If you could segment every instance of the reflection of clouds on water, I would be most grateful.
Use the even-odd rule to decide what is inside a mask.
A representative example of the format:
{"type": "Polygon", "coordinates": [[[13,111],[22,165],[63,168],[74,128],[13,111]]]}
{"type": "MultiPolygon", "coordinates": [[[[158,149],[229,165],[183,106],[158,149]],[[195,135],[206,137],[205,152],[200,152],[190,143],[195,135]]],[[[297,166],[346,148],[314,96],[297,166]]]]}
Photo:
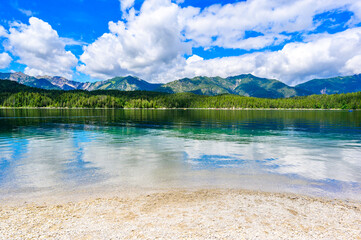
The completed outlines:
{"type": "MultiPolygon", "coordinates": [[[[84,152],[81,146],[86,143],[84,141],[88,132],[84,131],[77,135],[76,132],[61,130],[47,129],[46,134],[29,135],[27,140],[19,141],[23,139],[15,137],[16,141],[8,141],[6,148],[2,144],[0,149],[1,154],[0,170],[9,175],[9,180],[2,180],[0,184],[8,186],[16,186],[20,188],[44,188],[58,186],[79,184],[81,182],[83,183],[92,182],[95,176],[94,170],[91,166],[91,162],[84,162],[82,156],[84,152]],[[10,162],[12,170],[7,169],[1,166],[5,162],[10,162]]],[[[34,128],[34,132],[39,130],[34,128]]]]}
{"type": "Polygon", "coordinates": [[[120,144],[109,144],[112,140],[112,136],[107,137],[108,142],[87,145],[84,149],[84,158],[93,162],[94,166],[125,181],[134,181],[139,183],[144,180],[150,179],[180,175],[180,171],[212,169],[217,168],[239,168],[242,174],[257,174],[272,173],[286,175],[294,175],[304,178],[315,180],[322,180],[333,179],[338,181],[355,182],[361,182],[360,175],[360,164],[357,160],[361,149],[357,144],[351,149],[343,149],[343,142],[337,141],[328,141],[329,146],[319,146],[321,139],[312,139],[266,136],[259,136],[247,143],[234,141],[229,142],[217,140],[199,140],[173,137],[169,137],[169,131],[153,131],[145,131],[144,136],[132,138],[132,142],[120,144]]]}
{"type": "Polygon", "coordinates": [[[182,147],[183,143],[177,139],[172,139],[171,141],[163,136],[149,134],[145,129],[142,137],[135,136],[135,138],[125,135],[124,138],[131,138],[130,141],[121,141],[121,136],[117,135],[116,137],[118,141],[113,141],[112,135],[108,135],[99,142],[89,144],[84,147],[84,158],[88,161],[92,161],[94,167],[101,169],[103,173],[110,176],[109,182],[116,184],[119,183],[134,185],[151,185],[156,183],[165,182],[176,177],[183,172],[181,159],[182,155],[182,147]]]}
{"type": "Polygon", "coordinates": [[[273,137],[263,136],[255,138],[256,140],[247,144],[238,144],[234,142],[206,141],[188,141],[186,152],[188,162],[197,166],[208,167],[226,167],[251,168],[252,171],[266,171],[279,174],[297,175],[304,178],[319,180],[334,179],[340,181],[357,182],[361,183],[361,163],[359,160],[361,152],[361,143],[354,143],[352,148],[343,146],[349,142],[343,141],[327,141],[328,146],[320,146],[322,139],[305,139],[303,138],[293,139],[286,137],[273,137]]]}
{"type": "MultiPolygon", "coordinates": [[[[255,136],[249,133],[229,134],[209,131],[208,134],[200,133],[201,137],[192,132],[179,134],[175,129],[161,129],[114,127],[93,127],[80,125],[60,128],[56,127],[46,129],[26,128],[21,136],[12,136],[17,141],[0,141],[0,170],[3,174],[0,178],[0,186],[10,183],[19,187],[32,187],[37,188],[67,186],[107,184],[113,185],[164,186],[171,183],[184,184],[202,179],[213,179],[215,173],[221,172],[226,175],[216,175],[229,181],[226,177],[236,177],[269,176],[273,174],[285,177],[293,177],[315,181],[327,182],[344,187],[339,181],[361,183],[361,163],[359,159],[361,151],[361,141],[323,138],[317,135],[275,133],[255,136]],[[38,134],[32,135],[32,130],[38,134]],[[233,174],[226,176],[228,172],[233,174]]],[[[269,180],[265,179],[257,179],[257,185],[269,180]]],[[[330,187],[329,191],[335,190],[330,187]]]]}
{"type": "Polygon", "coordinates": [[[7,185],[11,184],[20,187],[47,187],[56,185],[59,170],[59,166],[63,160],[65,160],[67,156],[66,152],[59,153],[59,148],[64,149],[71,147],[71,143],[67,143],[69,140],[62,139],[57,142],[43,138],[38,137],[34,138],[29,138],[26,140],[27,144],[22,144],[18,149],[15,143],[16,141],[9,143],[14,154],[21,151],[26,153],[21,156],[13,156],[8,160],[12,162],[11,182],[8,182],[7,185]]]}
{"type": "Polygon", "coordinates": [[[0,143],[1,148],[0,149],[1,154],[0,157],[0,185],[16,186],[16,181],[14,181],[16,173],[16,168],[17,162],[23,158],[27,151],[28,140],[24,139],[15,139],[17,140],[10,139],[12,140],[2,141],[0,143]]]}
{"type": "Polygon", "coordinates": [[[102,177],[98,173],[96,167],[93,167],[92,161],[87,161],[84,157],[84,147],[94,141],[97,135],[92,132],[88,131],[74,131],[71,138],[73,143],[72,146],[73,149],[71,157],[66,160],[63,164],[63,170],[61,175],[62,181],[63,181],[70,185],[80,185],[78,184],[85,185],[92,184],[98,181],[101,181],[102,177]]]}
{"type": "Polygon", "coordinates": [[[276,164],[281,166],[275,171],[280,174],[296,174],[306,178],[319,180],[334,179],[340,181],[361,182],[361,163],[357,161],[361,152],[361,144],[358,144],[358,147],[345,149],[343,146],[348,142],[344,141],[337,141],[327,140],[327,146],[320,146],[323,144],[322,139],[313,139],[311,140],[302,138],[297,141],[288,141],[275,143],[269,146],[273,153],[278,152],[279,154],[276,164]]]}
{"type": "Polygon", "coordinates": [[[29,138],[29,143],[27,147],[27,153],[18,166],[16,179],[21,183],[22,187],[35,187],[39,188],[46,187],[51,187],[60,184],[61,171],[63,170],[62,164],[69,159],[71,155],[72,143],[70,138],[59,138],[59,140],[56,135],[51,138],[38,136],[33,138],[29,138]]]}

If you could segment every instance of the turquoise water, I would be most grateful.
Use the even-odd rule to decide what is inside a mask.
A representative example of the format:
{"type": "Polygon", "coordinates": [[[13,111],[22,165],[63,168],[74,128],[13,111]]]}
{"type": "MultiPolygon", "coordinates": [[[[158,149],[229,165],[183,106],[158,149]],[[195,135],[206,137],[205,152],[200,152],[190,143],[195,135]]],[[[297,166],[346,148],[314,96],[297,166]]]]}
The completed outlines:
{"type": "Polygon", "coordinates": [[[0,114],[0,195],[5,196],[38,192],[67,191],[97,187],[104,188],[129,187],[162,188],[223,187],[299,193],[321,196],[342,198],[361,199],[361,112],[335,111],[227,110],[99,110],[1,109],[0,114]]]}

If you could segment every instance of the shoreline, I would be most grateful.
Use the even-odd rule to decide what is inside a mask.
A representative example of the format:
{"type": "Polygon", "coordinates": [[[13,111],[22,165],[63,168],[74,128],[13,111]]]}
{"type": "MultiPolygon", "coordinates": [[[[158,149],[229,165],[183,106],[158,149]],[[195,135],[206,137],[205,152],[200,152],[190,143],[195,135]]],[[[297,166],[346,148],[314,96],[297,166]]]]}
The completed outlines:
{"type": "Polygon", "coordinates": [[[0,105],[0,109],[39,109],[60,110],[292,110],[303,111],[301,110],[310,111],[314,111],[312,110],[321,111],[361,111],[361,109],[327,109],[305,108],[77,108],[55,107],[1,107],[0,105]]]}
{"type": "Polygon", "coordinates": [[[216,188],[218,189],[128,189],[100,195],[88,194],[71,200],[66,196],[62,199],[52,199],[40,198],[39,201],[14,204],[7,204],[0,200],[0,239],[26,239],[39,238],[54,239],[121,238],[133,239],[140,238],[145,239],[166,238],[185,239],[194,238],[198,239],[221,238],[233,239],[246,238],[271,239],[318,239],[323,238],[358,239],[361,234],[361,202],[336,199],[331,199],[288,193],[274,193],[249,190],[216,188]]]}

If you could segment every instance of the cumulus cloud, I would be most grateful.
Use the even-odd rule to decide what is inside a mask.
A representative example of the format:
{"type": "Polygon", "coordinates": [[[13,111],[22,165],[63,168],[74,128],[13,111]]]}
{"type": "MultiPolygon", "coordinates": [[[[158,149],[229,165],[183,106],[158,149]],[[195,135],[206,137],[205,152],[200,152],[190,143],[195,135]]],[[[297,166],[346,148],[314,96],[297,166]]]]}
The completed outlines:
{"type": "Polygon", "coordinates": [[[80,58],[82,63],[76,69],[95,78],[105,79],[119,75],[135,75],[149,81],[156,82],[166,82],[183,77],[193,77],[197,75],[214,76],[225,76],[251,73],[263,77],[279,79],[289,84],[296,84],[314,77],[325,77],[348,74],[360,73],[360,29],[354,26],[361,20],[361,4],[352,0],[339,1],[335,0],[323,0],[319,1],[303,0],[292,1],[276,0],[251,0],[225,5],[213,5],[203,9],[197,8],[191,6],[183,8],[176,4],[183,1],[157,0],[146,0],[138,13],[133,8],[134,0],[120,0],[124,20],[116,22],[109,22],[109,33],[104,34],[91,44],[84,47],[84,52],[80,58]],[[309,36],[319,25],[321,21],[315,21],[315,16],[330,11],[351,11],[353,15],[351,20],[347,24],[352,27],[344,32],[333,34],[316,34],[309,36]],[[192,47],[199,47],[206,50],[215,47],[227,49],[257,50],[266,48],[275,45],[285,46],[279,51],[260,51],[239,56],[204,59],[199,56],[192,55],[192,47]],[[302,42],[285,43],[293,32],[300,35],[302,42]]]}
{"type": "Polygon", "coordinates": [[[346,74],[359,74],[361,71],[361,55],[356,55],[348,60],[345,64],[342,69],[342,73],[346,74]]]}
{"type": "Polygon", "coordinates": [[[109,22],[109,33],[105,33],[93,43],[85,47],[80,59],[83,64],[78,67],[78,70],[91,76],[97,78],[105,79],[114,76],[132,74],[145,78],[148,80],[154,76],[177,64],[178,60],[182,60],[182,55],[191,52],[191,45],[185,41],[181,33],[182,28],[178,17],[180,8],[177,5],[167,0],[147,0],[141,7],[139,14],[129,19],[126,23],[122,21],[114,22],[109,22]]]}
{"type": "Polygon", "coordinates": [[[12,60],[12,59],[9,55],[8,53],[0,53],[0,69],[2,69],[8,67],[12,60]]]}
{"type": "Polygon", "coordinates": [[[325,12],[337,9],[341,9],[353,11],[356,18],[361,18],[361,5],[353,0],[347,0],[343,1],[335,0],[323,0],[319,1],[303,0],[292,1],[276,0],[249,0],[233,4],[219,5],[213,5],[201,11],[198,9],[193,16],[187,16],[184,20],[185,36],[193,41],[196,46],[207,47],[217,46],[226,48],[253,49],[261,49],[267,46],[276,45],[288,38],[284,34],[288,33],[312,31],[317,27],[317,23],[313,21],[316,15],[325,12]],[[253,31],[263,36],[252,38],[246,38],[246,31],[253,31]]]}
{"type": "MultiPolygon", "coordinates": [[[[361,73],[361,27],[351,29],[335,34],[321,34],[310,37],[308,42],[300,43],[292,43],[286,44],[282,50],[271,52],[258,52],[239,56],[218,58],[204,60],[197,56],[193,56],[186,61],[180,66],[171,69],[165,74],[167,79],[175,79],[185,77],[192,77],[196,75],[213,76],[220,76],[224,77],[246,73],[251,73],[260,77],[275,78],[289,84],[293,85],[318,77],[329,77],[341,75],[349,75],[361,73]]],[[[162,76],[159,76],[159,80],[162,80],[162,76]]]]}
{"type": "Polygon", "coordinates": [[[76,57],[69,51],[65,50],[66,43],[60,38],[55,30],[47,23],[35,17],[31,17],[29,20],[29,25],[20,23],[13,23],[9,31],[10,33],[7,37],[6,50],[10,51],[12,54],[19,57],[18,63],[26,64],[25,73],[33,76],[40,75],[61,75],[68,78],[72,78],[72,67],[75,67],[78,61],[76,57]]]}
{"type": "Polygon", "coordinates": [[[123,14],[127,12],[126,11],[132,7],[133,7],[135,0],[120,0],[120,4],[121,10],[123,13],[123,14]]]}
{"type": "Polygon", "coordinates": [[[0,39],[1,37],[5,37],[9,34],[8,33],[5,28],[1,25],[0,26],[0,39]]]}

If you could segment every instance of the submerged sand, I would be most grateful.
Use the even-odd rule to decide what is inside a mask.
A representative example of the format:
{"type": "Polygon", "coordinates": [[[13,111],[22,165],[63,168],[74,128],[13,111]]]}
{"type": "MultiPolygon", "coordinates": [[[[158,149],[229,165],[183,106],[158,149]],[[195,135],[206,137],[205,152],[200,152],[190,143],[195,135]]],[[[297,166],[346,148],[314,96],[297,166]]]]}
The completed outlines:
{"type": "Polygon", "coordinates": [[[115,196],[74,200],[70,202],[63,201],[55,202],[38,202],[18,204],[1,203],[0,208],[0,239],[361,239],[361,203],[342,200],[323,199],[291,194],[269,193],[241,190],[209,189],[207,190],[174,190],[132,193],[119,193],[115,196]]]}

